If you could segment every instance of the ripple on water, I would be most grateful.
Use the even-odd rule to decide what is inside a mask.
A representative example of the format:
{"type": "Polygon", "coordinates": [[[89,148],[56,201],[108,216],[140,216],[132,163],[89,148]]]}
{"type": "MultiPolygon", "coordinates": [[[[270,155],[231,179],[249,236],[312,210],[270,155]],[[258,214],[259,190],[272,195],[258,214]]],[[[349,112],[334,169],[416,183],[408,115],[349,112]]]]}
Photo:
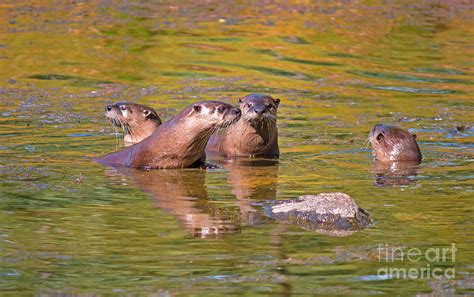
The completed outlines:
{"type": "Polygon", "coordinates": [[[370,77],[383,79],[407,81],[407,82],[432,83],[440,83],[447,84],[445,83],[462,84],[473,84],[473,82],[468,80],[460,79],[443,78],[435,77],[426,77],[404,74],[394,73],[390,73],[374,72],[358,70],[352,70],[348,73],[354,74],[360,76],[370,77]]]}
{"type": "Polygon", "coordinates": [[[209,38],[208,40],[211,42],[220,42],[224,43],[231,42],[240,42],[244,40],[242,38],[234,37],[217,37],[215,38],[209,38]]]}
{"type": "Polygon", "coordinates": [[[285,36],[280,38],[285,42],[295,44],[306,45],[311,44],[310,42],[305,39],[301,37],[295,36],[285,36]]]}
{"type": "Polygon", "coordinates": [[[50,74],[39,74],[31,75],[28,77],[29,79],[44,80],[51,80],[70,81],[73,85],[78,86],[94,86],[104,84],[112,84],[113,82],[106,80],[100,80],[89,78],[77,76],[60,74],[52,73],[48,73],[50,74]]]}
{"type": "Polygon", "coordinates": [[[66,136],[71,137],[88,137],[95,136],[94,134],[86,133],[72,133],[74,134],[69,134],[66,136]]]}
{"type": "Polygon", "coordinates": [[[255,49],[249,50],[252,52],[277,58],[278,60],[295,63],[308,65],[321,66],[343,66],[343,64],[335,62],[329,61],[324,61],[310,60],[292,57],[286,56],[284,56],[274,51],[268,49],[258,48],[259,49],[255,49]]]}
{"type": "Polygon", "coordinates": [[[251,49],[250,51],[255,53],[265,55],[272,56],[276,57],[280,55],[279,54],[269,49],[263,48],[257,48],[255,49],[251,49]]]}
{"type": "Polygon", "coordinates": [[[361,57],[356,55],[345,53],[335,52],[337,53],[329,53],[326,55],[333,57],[344,58],[361,59],[361,57]]]}
{"type": "Polygon", "coordinates": [[[465,149],[474,149],[474,144],[472,143],[467,143],[447,142],[442,142],[438,141],[432,142],[428,142],[420,141],[419,143],[423,145],[424,146],[435,147],[439,148],[440,147],[448,148],[465,149]]]}
{"type": "Polygon", "coordinates": [[[19,271],[15,270],[11,270],[11,271],[0,272],[0,277],[12,277],[21,276],[21,273],[19,271]]]}
{"type": "Polygon", "coordinates": [[[280,60],[291,62],[303,64],[319,66],[342,66],[342,64],[334,62],[318,61],[301,59],[297,58],[288,57],[284,57],[280,60]]]}
{"type": "Polygon", "coordinates": [[[435,68],[423,67],[421,68],[413,68],[413,70],[422,73],[427,73],[442,74],[461,75],[466,75],[466,72],[459,70],[455,69],[443,68],[435,68]]]}
{"type": "Polygon", "coordinates": [[[423,88],[408,87],[402,86],[379,86],[367,85],[369,86],[365,86],[370,89],[374,89],[386,91],[391,91],[407,93],[428,94],[458,94],[463,93],[465,92],[454,90],[441,89],[423,88]]]}
{"type": "Polygon", "coordinates": [[[365,276],[357,277],[356,278],[357,280],[366,281],[368,282],[373,281],[383,281],[388,280],[394,278],[389,275],[363,275],[365,276]]]}
{"type": "Polygon", "coordinates": [[[237,51],[234,49],[222,46],[208,44],[188,43],[182,44],[183,47],[198,49],[208,51],[213,51],[228,52],[237,51]]]}
{"type": "Polygon", "coordinates": [[[238,278],[238,276],[236,275],[213,275],[211,276],[206,276],[207,279],[218,281],[222,281],[231,279],[238,278]]]}
{"type": "Polygon", "coordinates": [[[299,80],[312,80],[317,78],[316,76],[305,73],[289,71],[278,68],[262,66],[252,65],[248,65],[232,63],[220,62],[207,62],[211,64],[241,68],[251,70],[259,72],[270,75],[278,76],[283,77],[299,80]]]}

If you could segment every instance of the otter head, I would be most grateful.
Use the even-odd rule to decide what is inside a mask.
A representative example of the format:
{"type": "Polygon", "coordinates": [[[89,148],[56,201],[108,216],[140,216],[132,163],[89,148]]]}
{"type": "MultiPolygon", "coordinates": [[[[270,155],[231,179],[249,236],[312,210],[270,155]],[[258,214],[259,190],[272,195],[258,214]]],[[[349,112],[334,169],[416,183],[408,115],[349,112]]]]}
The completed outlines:
{"type": "Polygon", "coordinates": [[[217,101],[203,101],[194,103],[184,110],[182,114],[176,118],[180,119],[184,116],[191,120],[189,122],[193,127],[193,129],[198,128],[204,132],[214,131],[218,129],[222,129],[228,127],[240,119],[241,111],[237,108],[235,108],[229,104],[217,101]]]}
{"type": "Polygon", "coordinates": [[[155,126],[159,126],[161,124],[161,120],[155,110],[149,107],[143,105],[127,102],[121,102],[106,106],[105,115],[114,126],[120,127],[124,129],[127,134],[130,129],[146,123],[154,124],[155,126]]]}
{"type": "Polygon", "coordinates": [[[374,126],[369,135],[369,140],[371,144],[375,158],[379,161],[385,162],[408,161],[415,161],[420,162],[422,158],[422,155],[416,141],[416,136],[403,129],[397,127],[379,124],[374,126]]]}
{"type": "Polygon", "coordinates": [[[280,99],[275,99],[270,96],[261,94],[251,94],[239,100],[239,104],[242,111],[242,118],[246,121],[250,123],[261,122],[265,122],[276,123],[276,115],[278,106],[280,102],[280,99]]]}

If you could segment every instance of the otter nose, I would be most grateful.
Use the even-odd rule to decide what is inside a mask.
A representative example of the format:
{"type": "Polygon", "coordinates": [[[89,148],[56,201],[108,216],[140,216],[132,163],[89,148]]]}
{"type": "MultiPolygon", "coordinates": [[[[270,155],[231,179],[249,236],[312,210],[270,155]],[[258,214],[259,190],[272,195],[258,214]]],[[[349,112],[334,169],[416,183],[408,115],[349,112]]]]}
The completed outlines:
{"type": "Polygon", "coordinates": [[[112,110],[112,106],[110,105],[109,104],[106,108],[106,111],[111,111],[112,110]]]}
{"type": "Polygon", "coordinates": [[[254,107],[255,114],[256,113],[259,115],[263,115],[261,114],[265,113],[265,108],[263,107],[254,107]]]}

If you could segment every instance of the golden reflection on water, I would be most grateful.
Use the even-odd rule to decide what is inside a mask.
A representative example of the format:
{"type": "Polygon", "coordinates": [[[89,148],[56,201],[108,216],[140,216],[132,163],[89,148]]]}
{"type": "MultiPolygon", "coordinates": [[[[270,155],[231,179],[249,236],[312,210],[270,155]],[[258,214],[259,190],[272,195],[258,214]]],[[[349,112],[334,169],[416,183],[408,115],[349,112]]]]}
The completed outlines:
{"type": "MultiPolygon", "coordinates": [[[[98,2],[3,1],[0,5],[0,181],[0,290],[38,294],[103,294],[133,292],[172,294],[267,294],[363,294],[372,293],[403,294],[467,292],[462,283],[472,283],[472,235],[473,81],[473,6],[466,1],[324,2],[296,1],[255,3],[221,1],[170,3],[106,1],[98,2]],[[132,171],[114,173],[91,161],[91,157],[117,150],[114,132],[103,116],[103,106],[112,102],[129,100],[152,106],[167,120],[192,101],[215,99],[232,103],[249,93],[266,93],[282,99],[278,116],[281,157],[278,164],[251,164],[211,159],[222,168],[208,171],[132,171]],[[345,238],[330,238],[292,226],[281,226],[262,216],[261,205],[269,201],[328,191],[345,191],[373,216],[376,225],[345,238]],[[456,265],[458,279],[451,282],[428,280],[372,280],[381,265],[374,255],[378,243],[412,247],[445,246],[455,242],[459,250],[456,265]],[[397,125],[416,133],[425,158],[419,168],[379,167],[363,144],[371,127],[379,122],[397,125]]],[[[395,268],[405,263],[383,263],[395,268]]]]}

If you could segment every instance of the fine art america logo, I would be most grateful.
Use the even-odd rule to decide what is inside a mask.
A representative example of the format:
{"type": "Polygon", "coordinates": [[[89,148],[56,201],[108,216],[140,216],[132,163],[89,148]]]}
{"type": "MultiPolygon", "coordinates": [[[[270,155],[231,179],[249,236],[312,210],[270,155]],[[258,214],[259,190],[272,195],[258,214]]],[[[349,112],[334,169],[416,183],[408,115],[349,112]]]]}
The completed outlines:
{"type": "Polygon", "coordinates": [[[398,262],[411,267],[396,268],[388,267],[378,268],[377,275],[382,278],[389,279],[395,278],[402,279],[439,279],[443,278],[450,279],[455,279],[455,268],[449,266],[453,266],[456,259],[456,254],[457,248],[453,242],[450,247],[434,247],[424,250],[417,248],[395,247],[384,244],[379,244],[377,249],[379,262],[398,262]],[[445,266],[446,268],[437,267],[435,266],[445,266]],[[427,262],[429,264],[423,264],[427,262]]]}

